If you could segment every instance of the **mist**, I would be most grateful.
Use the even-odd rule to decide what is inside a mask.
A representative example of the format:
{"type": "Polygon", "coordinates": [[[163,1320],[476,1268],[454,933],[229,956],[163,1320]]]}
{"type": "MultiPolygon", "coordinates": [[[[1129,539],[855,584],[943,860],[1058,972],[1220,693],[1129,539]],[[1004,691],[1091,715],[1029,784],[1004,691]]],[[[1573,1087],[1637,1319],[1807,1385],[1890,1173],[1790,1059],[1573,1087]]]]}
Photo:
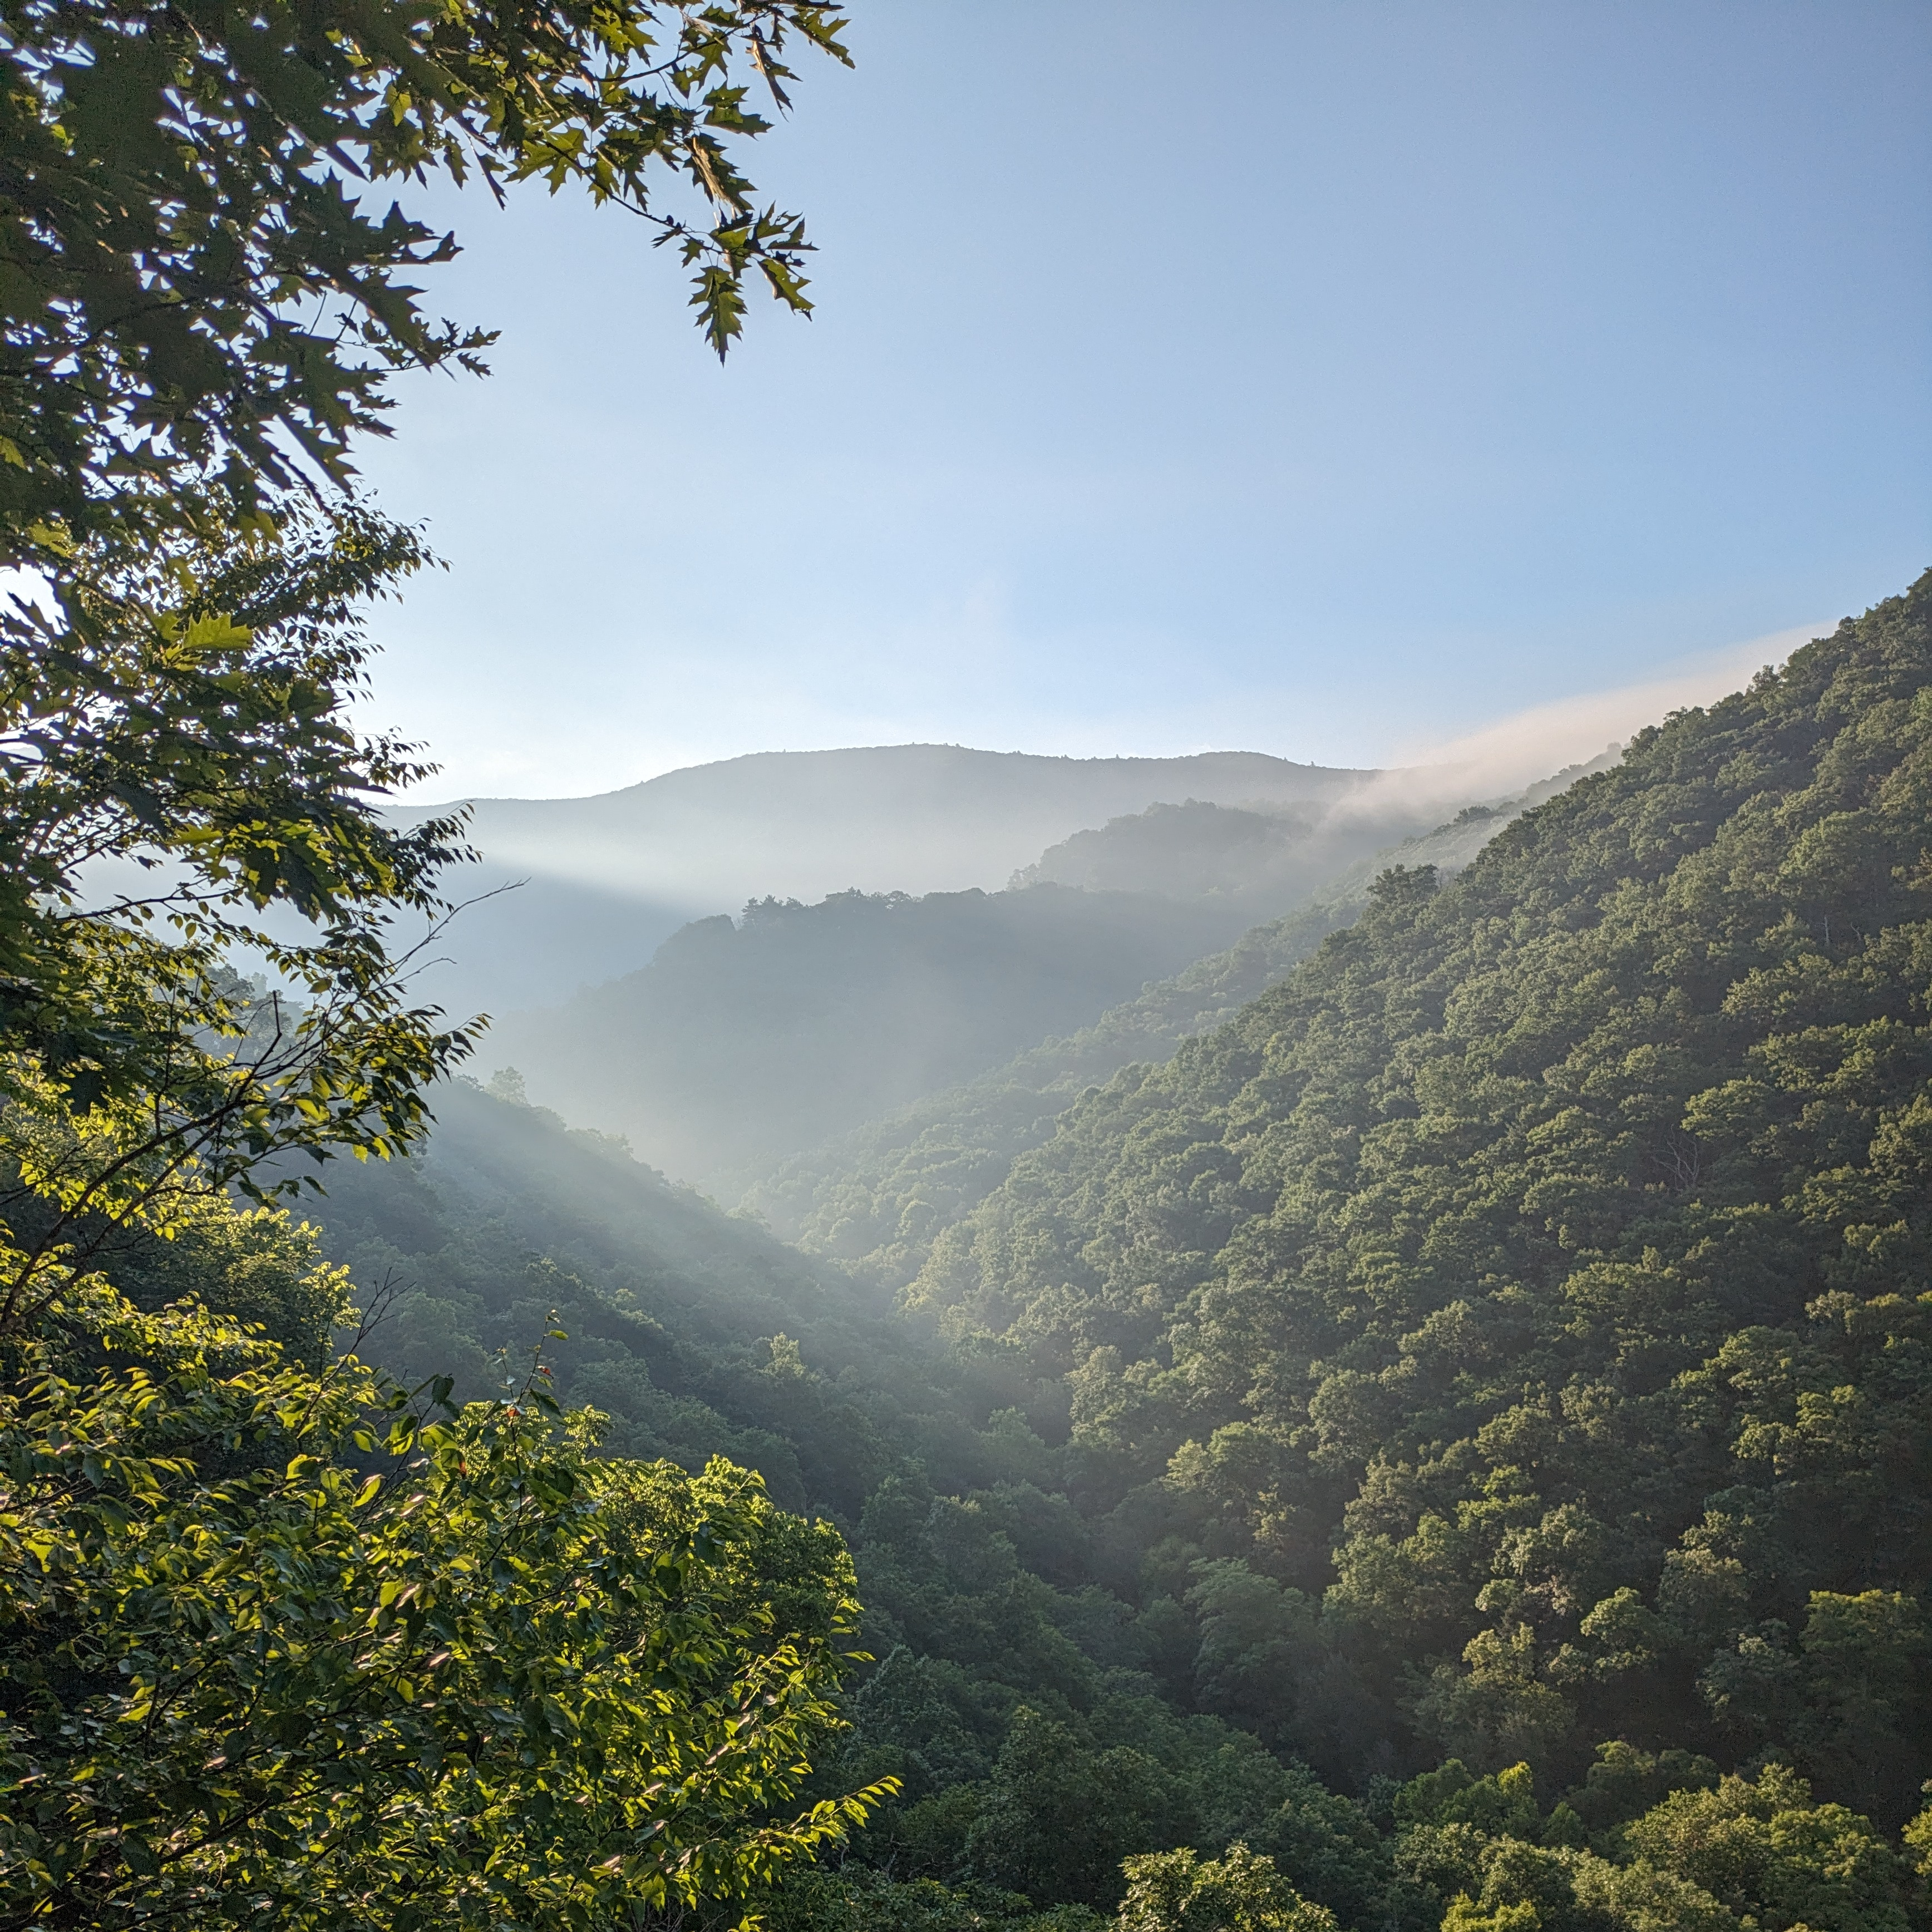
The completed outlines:
{"type": "MultiPolygon", "coordinates": [[[[470,903],[440,937],[422,988],[448,1008],[496,1012],[552,1003],[644,965],[661,942],[690,920],[729,913],[764,897],[810,903],[845,890],[913,894],[997,890],[1058,840],[1159,802],[1186,799],[1329,807],[1370,783],[1376,772],[1306,765],[1256,752],[1216,752],[1172,758],[1072,759],[927,744],[748,755],[665,774],[616,792],[578,800],[470,800],[470,834],[483,860],[451,880],[452,892],[470,903]]],[[[440,805],[412,807],[411,818],[448,808],[440,805]]]]}
{"type": "Polygon", "coordinates": [[[1588,760],[1681,709],[1706,706],[1743,688],[1761,667],[1780,665],[1794,650],[1834,626],[1822,622],[1789,627],[1692,659],[1669,674],[1581,694],[1509,713],[1476,730],[1448,739],[1421,739],[1404,744],[1396,768],[1377,772],[1346,801],[1346,808],[1376,812],[1396,798],[1424,812],[1462,793],[1514,793],[1556,768],[1588,760]]]}

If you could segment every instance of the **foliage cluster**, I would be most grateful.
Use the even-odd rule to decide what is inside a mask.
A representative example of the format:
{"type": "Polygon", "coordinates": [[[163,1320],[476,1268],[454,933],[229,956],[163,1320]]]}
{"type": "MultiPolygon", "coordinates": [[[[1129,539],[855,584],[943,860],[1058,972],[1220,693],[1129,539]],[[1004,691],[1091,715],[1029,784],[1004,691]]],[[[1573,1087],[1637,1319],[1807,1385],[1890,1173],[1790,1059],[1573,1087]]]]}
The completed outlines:
{"type": "Polygon", "coordinates": [[[398,1155],[425,1130],[425,1089],[461,1059],[475,1031],[411,999],[391,922],[446,910],[436,875],[460,851],[454,820],[398,828],[376,802],[428,774],[411,746],[356,730],[368,608],[427,560],[418,539],[354,497],[351,444],[382,425],[393,371],[478,362],[486,335],[428,322],[408,277],[454,248],[395,207],[371,213],[357,184],[430,174],[578,183],[652,220],[696,272],[695,306],[720,354],[739,328],[748,272],[803,310],[800,224],[755,203],[725,144],[761,132],[746,76],[783,106],[788,37],[843,58],[832,16],[807,4],[291,8],[22,0],[0,14],[0,1925],[600,1925],[722,1910],[865,1816],[868,1792],[792,1803],[835,1714],[857,1606],[839,1538],[776,1510],[755,1477],[719,1462],[698,1474],[596,1455],[596,1418],[560,1410],[543,1364],[490,1400],[458,1406],[446,1376],[409,1396],[334,1343],[347,1279],[269,1200],[300,1186],[292,1159],[398,1155]],[[684,173],[712,218],[667,217],[653,202],[659,172],[684,173]]]}
{"type": "Polygon", "coordinates": [[[573,183],[646,217],[697,271],[697,303],[720,352],[737,329],[748,272],[801,309],[799,224],[756,202],[732,155],[767,125],[747,104],[754,86],[782,106],[789,41],[845,58],[832,14],[796,0],[722,5],[274,8],[246,16],[206,6],[23,0],[0,10],[0,1112],[8,1193],[0,1202],[0,1329],[27,1324],[85,1256],[76,1232],[166,1218],[198,1186],[246,1186],[264,1157],[292,1149],[388,1156],[420,1133],[422,1088],[463,1057],[471,1031],[412,1001],[388,942],[394,917],[443,911],[435,875],[460,850],[452,820],[398,830],[375,802],[430,770],[393,737],[363,740],[349,721],[364,682],[364,613],[427,560],[419,539],[353,495],[351,445],[382,428],[395,371],[476,362],[485,336],[427,322],[410,276],[455,249],[397,207],[371,210],[367,184],[480,172],[489,183],[573,183]],[[658,185],[682,175],[716,219],[694,224],[657,206],[658,185]],[[266,970],[273,992],[254,1002],[232,970],[239,957],[266,970]],[[58,1206],[23,1236],[23,1202],[58,1206]]]}
{"type": "Polygon", "coordinates": [[[269,8],[249,14],[151,0],[11,0],[0,12],[0,136],[8,162],[0,188],[0,550],[64,580],[80,556],[126,571],[142,556],[226,537],[302,494],[304,476],[346,484],[353,440],[382,428],[393,370],[476,362],[490,335],[426,317],[413,277],[456,253],[454,241],[366,194],[368,185],[479,173],[494,190],[523,179],[576,186],[646,216],[694,270],[703,326],[720,352],[740,327],[746,274],[756,268],[780,299],[803,309],[801,224],[757,198],[734,156],[767,124],[751,107],[753,90],[783,106],[790,40],[844,59],[832,13],[798,0],[754,0],[710,8],[634,0],[595,8],[536,0],[505,6],[269,8]],[[663,212],[658,188],[682,176],[710,220],[663,212]]]}
{"type": "Polygon", "coordinates": [[[405,745],[357,737],[343,713],[361,687],[367,653],[360,604],[422,561],[414,539],[358,512],[308,519],[178,578],[158,563],[110,597],[91,580],[72,586],[76,622],[61,627],[29,616],[0,674],[0,1114],[8,1167],[0,1192],[0,1328],[24,1321],[68,1262],[86,1258],[87,1232],[135,1220],[164,1227],[199,1189],[261,1188],[254,1169],[268,1153],[388,1154],[417,1136],[426,1117],[421,1089],[467,1052],[472,1031],[415,1004],[385,940],[398,912],[435,913],[437,871],[460,850],[457,824],[437,818],[399,831],[378,815],[374,797],[422,774],[405,745]],[[232,970],[238,951],[275,976],[272,996],[232,970]]]}
{"type": "MultiPolygon", "coordinates": [[[[183,1300],[148,1313],[88,1276],[9,1351],[0,1453],[0,1923],[336,1925],[350,1916],[403,1928],[436,1922],[585,1926],[739,1896],[864,1815],[866,1793],[783,1810],[836,1716],[831,1703],[856,1625],[852,1567],[836,1533],[778,1512],[754,1477],[719,1462],[698,1474],[596,1456],[593,1416],[560,1413],[544,1366],[494,1400],[456,1407],[444,1382],[416,1407],[352,1357],[311,1370],[267,1334],[183,1300]]],[[[167,1262],[211,1292],[279,1260],[261,1310],[309,1325],[317,1288],[311,1252],[281,1210],[224,1210],[214,1196],[172,1243],[167,1262]]]]}

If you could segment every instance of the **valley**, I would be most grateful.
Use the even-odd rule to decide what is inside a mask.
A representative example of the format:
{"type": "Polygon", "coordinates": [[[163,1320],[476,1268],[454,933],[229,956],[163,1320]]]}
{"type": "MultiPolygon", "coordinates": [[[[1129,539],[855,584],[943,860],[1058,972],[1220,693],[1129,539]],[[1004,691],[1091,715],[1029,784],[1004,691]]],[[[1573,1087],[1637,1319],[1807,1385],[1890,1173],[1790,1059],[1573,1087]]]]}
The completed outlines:
{"type": "Polygon", "coordinates": [[[1655,6],[825,6],[814,0],[321,0],[238,9],[173,0],[0,2],[0,1932],[1932,1932],[1932,436],[1931,11],[1897,0],[1655,6]]]}
{"type": "MultiPolygon", "coordinates": [[[[406,1378],[453,1362],[472,1389],[555,1308],[560,1393],[603,1411],[611,1450],[698,1466],[716,1453],[758,1468],[778,1500],[837,1523],[856,1560],[869,1666],[824,1789],[890,1773],[902,1783],[826,1892],[775,1900],[776,1924],[1074,1924],[1112,1905],[1119,1858],[1184,1838],[1207,1858],[1245,1843],[1346,1925],[1432,1925],[1457,1894],[1570,1924],[1649,1925],[1636,1900],[1674,1886],[1711,1927],[1747,1922],[1773,1885],[1810,1884],[1843,1925],[1888,1925],[1913,1895],[1909,1858],[1885,1851],[1932,1772],[1916,1672],[1932,1540],[1922,1510],[1932,1375],[1921,1276],[1932,592],[1928,580],[1724,702],[1644,732],[1621,754],[1348,864],[1237,940],[1136,988],[1082,982],[1095,1017],[1004,1060],[989,1035],[963,1084],[929,1060],[919,1094],[788,1154],[775,1134],[743,1214],[731,1214],[506,1082],[452,1089],[422,1156],[344,1178],[320,1206],[331,1252],[394,1292],[374,1347],[406,1378]],[[1694,1815],[1786,1831],[1826,1815],[1870,1834],[1856,1894],[1802,1853],[1720,1881],[1660,1821],[1694,1815]]],[[[777,909],[680,941],[734,947],[836,914],[864,943],[814,956],[788,935],[756,974],[694,971],[718,1018],[662,1006],[699,1094],[782,1122],[784,1080],[808,1091],[840,1058],[920,1036],[872,985],[822,1063],[802,1052],[784,986],[816,957],[826,984],[866,987],[891,920],[952,914],[944,896],[777,909]],[[740,1060],[709,1042],[758,1040],[740,1060]]],[[[1007,956],[959,946],[940,922],[932,958],[1009,988],[1036,1033],[1055,1024],[1007,956]]],[[[600,1033],[613,1068],[665,1064],[607,1015],[600,1033]]],[[[1056,883],[1003,896],[1023,907],[1088,890],[1056,883]]]]}

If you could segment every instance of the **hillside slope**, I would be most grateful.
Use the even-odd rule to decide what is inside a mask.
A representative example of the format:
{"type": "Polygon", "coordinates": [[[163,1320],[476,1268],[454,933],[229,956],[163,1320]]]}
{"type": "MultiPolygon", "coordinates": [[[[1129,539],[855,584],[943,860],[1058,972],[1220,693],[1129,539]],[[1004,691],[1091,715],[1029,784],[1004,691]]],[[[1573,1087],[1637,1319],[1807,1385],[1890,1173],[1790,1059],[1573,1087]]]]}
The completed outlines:
{"type": "Polygon", "coordinates": [[[474,1387],[559,1309],[561,1392],[609,1410],[614,1447],[693,1460],[722,1448],[849,1528],[872,1652],[826,1792],[891,1774],[902,1790],[824,1880],[772,1901],[781,1932],[1026,1924],[1025,1896],[1084,1932],[1120,1900],[1120,1859],[1148,1850],[1253,1848],[1352,1932],[1909,1932],[1924,1922],[1926,1817],[1895,1838],[1932,1757],[1923,1665],[1932,1553],[1932,1310],[1924,1300],[1932,1117],[1932,580],[1711,712],[1673,718],[1624,761],[1508,826],[1453,884],[1415,864],[1377,878],[1362,916],[1222,1028],[1088,1095],[934,1252],[899,1318],[878,1290],[800,1255],[538,1110],[454,1089],[421,1160],[334,1174],[322,1215],[367,1291],[391,1268],[406,1286],[376,1345],[406,1370],[458,1364],[474,1387]]]}
{"type": "Polygon", "coordinates": [[[1896,1825],[1932,1768],[1932,1706],[1923,1672],[1932,1538],[1932,574],[1735,696],[1640,735],[1622,760],[1507,827],[1453,884],[1422,868],[1385,876],[1362,918],[1226,1027],[1082,1098],[969,1220],[943,1235],[910,1295],[964,1346],[1013,1352],[1064,1387],[1072,1426],[1064,1480],[1148,1606],[1193,1577],[1251,1577],[1246,1663],[1230,1652],[1225,1688],[1272,1737],[1349,1782],[1449,1750],[1480,1768],[1528,1758],[1540,1777],[1574,1778],[1598,1739],[1704,1750],[1730,1764],[1784,1754],[1832,1796],[1896,1825]]]}
{"type": "Polygon", "coordinates": [[[1409,796],[1394,785],[1372,787],[1336,806],[1250,805],[1229,806],[1191,799],[1178,804],[1162,802],[1072,835],[1012,876],[1012,887],[1054,884],[1088,890],[1144,892],[1180,898],[1211,898],[1244,907],[1256,921],[1281,914],[1352,865],[1392,843],[1427,832],[1442,816],[1441,799],[1431,795],[1409,796]]]}
{"type": "Polygon", "coordinates": [[[1046,886],[1014,893],[838,894],[814,905],[758,901],[736,922],[723,916],[692,924],[664,944],[646,968],[549,1011],[507,1016],[494,1031],[487,1051],[522,1070],[532,1096],[578,1122],[627,1136],[641,1159],[730,1198],[760,1166],[821,1142],[922,1094],[971,1076],[1046,1036],[1079,1027],[1144,985],[1226,944],[1246,922],[1234,907],[1046,886]]]}
{"type": "MultiPolygon", "coordinates": [[[[845,1749],[820,1769],[820,1788],[836,1795],[890,1774],[903,1781],[843,1871],[877,1906],[862,1932],[912,1924],[1017,1931],[1033,1917],[1023,1889],[1045,1904],[1118,1900],[1121,1856],[1188,1841],[1218,1852],[1234,1839],[1292,1842],[1302,1809],[1339,1804],[1223,1717],[1175,1708],[1149,1676],[1129,1607],[1090,1583],[1082,1530],[1067,1499],[1041,1490],[1053,1453],[1023,1413],[1035,1391],[1012,1360],[956,1355],[845,1278],[643,1168],[610,1142],[460,1081],[438,1090],[436,1130],[409,1160],[329,1169],[330,1192],[315,1206],[331,1256],[349,1263],[375,1323],[360,1352],[411,1380],[453,1372],[460,1397],[484,1394],[527,1372],[531,1345],[560,1327],[543,1346],[559,1396],[603,1411],[608,1449],[698,1466],[719,1454],[760,1470],[779,1502],[834,1520],[854,1551],[874,1667],[863,1671],[845,1749]],[[979,1808],[1034,1812],[1042,1740],[1058,1754],[1048,1774],[1078,1802],[1078,1818],[968,1836],[979,1808]],[[971,1886],[971,1897],[951,1900],[926,1880],[941,1873],[971,1886]]],[[[816,1917],[809,1886],[772,1902],[790,1932],[852,1932],[852,1920],[816,1917]]],[[[1373,1856],[1340,1882],[1366,1894],[1388,1876],[1373,1856]]],[[[1089,1932],[1100,1921],[1077,1912],[1028,1932],[1089,1932]]]]}
{"type": "Polygon", "coordinates": [[[1048,1040],[972,1082],[929,1094],[816,1150],[790,1158],[753,1185],[744,1200],[785,1238],[844,1262],[863,1279],[893,1288],[905,1286],[923,1264],[934,1240],[998,1185],[1018,1154],[1046,1138],[1057,1117],[1082,1090],[1136,1060],[1162,1060],[1186,1038],[1220,1025],[1308,955],[1327,934],[1358,916],[1383,865],[1433,864],[1444,874],[1460,871],[1512,818],[1562,789],[1593,766],[1570,767],[1497,806],[1468,808],[1452,823],[1344,868],[1312,893],[1298,910],[1250,929],[1232,946],[1151,986],[1069,1036],[1048,1040]]]}
{"type": "MultiPolygon", "coordinates": [[[[437,1089],[436,1130],[424,1148],[406,1161],[329,1166],[326,1196],[304,1209],[322,1228],[330,1257],[349,1264],[365,1309],[379,1316],[360,1351],[409,1382],[450,1372],[463,1399],[488,1394],[504,1379],[499,1351],[520,1363],[549,1327],[562,1326],[569,1339],[545,1347],[561,1394],[607,1412],[613,1452],[673,1459],[694,1468],[717,1454],[759,1468],[782,1502],[854,1520],[869,1490],[914,1444],[968,1442],[958,1415],[990,1394],[838,1271],[817,1264],[632,1160],[619,1144],[459,1080],[437,1089]],[[784,1334],[802,1352],[800,1373],[774,1364],[772,1339],[784,1334]]],[[[970,1445],[958,1459],[934,1454],[953,1480],[975,1469],[970,1445]]]]}

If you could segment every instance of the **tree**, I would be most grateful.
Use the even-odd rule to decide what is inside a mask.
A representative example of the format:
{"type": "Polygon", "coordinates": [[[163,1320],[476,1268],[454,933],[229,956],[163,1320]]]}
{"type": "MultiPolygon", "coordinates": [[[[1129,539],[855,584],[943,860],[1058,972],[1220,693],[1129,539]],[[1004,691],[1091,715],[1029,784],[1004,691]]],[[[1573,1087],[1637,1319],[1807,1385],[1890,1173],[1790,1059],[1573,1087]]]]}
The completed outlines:
{"type": "Polygon", "coordinates": [[[20,573],[0,622],[0,1926],[448,1922],[578,1928],[737,1898],[866,1812],[866,1792],[788,1810],[832,1712],[856,1605],[837,1535],[773,1510],[754,1477],[598,1460],[593,1415],[562,1416],[537,1377],[496,1401],[454,1408],[443,1380],[422,1413],[352,1358],[326,1363],[343,1286],[279,1214],[238,1208],[296,1188],[290,1156],[391,1156],[424,1132],[426,1088],[467,1053],[476,1030],[412,1002],[392,922],[446,911],[437,875],[463,852],[455,819],[398,827],[378,802],[430,771],[412,747],[350,725],[368,657],[362,613],[428,560],[418,538],[356,500],[350,448],[382,427],[392,372],[479,362],[487,335],[427,321],[409,278],[455,247],[352,184],[480,172],[493,189],[534,176],[633,208],[694,270],[699,317],[721,355],[740,329],[748,272],[802,311],[802,226],[754,199],[724,143],[761,132],[743,73],[784,105],[789,38],[844,58],[831,16],[796,0],[661,4],[217,8],[195,0],[0,0],[0,563],[20,573]],[[655,205],[659,175],[682,171],[712,210],[704,224],[655,205]],[[271,1321],[284,1340],[236,1324],[220,1303],[271,1321]]]}
{"type": "Polygon", "coordinates": [[[385,942],[398,912],[435,913],[437,870],[460,851],[455,821],[435,818],[404,830],[378,816],[375,799],[424,770],[394,740],[361,740],[340,716],[368,656],[356,604],[422,560],[414,540],[371,518],[298,518],[280,536],[202,562],[184,590],[158,562],[117,610],[92,580],[77,586],[80,624],[36,626],[0,671],[0,1328],[23,1326],[107,1228],[134,1220],[165,1228],[192,1194],[234,1184],[263,1195],[298,1185],[290,1171],[260,1172],[274,1156],[391,1154],[422,1130],[424,1086],[467,1053],[474,1032],[415,1004],[385,942]],[[277,976],[272,994],[241,980],[229,962],[245,946],[277,976]]]}
{"type": "Polygon", "coordinates": [[[1177,1830],[1178,1792],[1154,1760],[1126,1746],[1096,1753],[1084,1750],[1067,1726],[1023,1706],[1015,1714],[994,1770],[985,1802],[970,1832],[967,1846],[968,1865],[996,1884],[1009,1886],[1040,1904],[1106,1904],[1115,1895],[1122,1856],[1162,1841],[1177,1830]]]}
{"type": "Polygon", "coordinates": [[[1272,1860],[1237,1843],[1220,1860],[1204,1862],[1187,1849],[1128,1858],[1123,1865],[1129,1886],[1117,1921],[1120,1932],[1335,1932],[1336,1920],[1326,1909],[1302,1898],[1275,1869],[1272,1860]]]}
{"type": "Polygon", "coordinates": [[[399,368],[478,367],[489,334],[426,317],[414,278],[455,254],[456,244],[368,190],[442,170],[459,182],[574,184],[642,215],[693,272],[700,323],[721,355],[742,328],[746,275],[755,267],[778,300],[805,312],[802,224],[758,198],[736,159],[738,145],[770,126],[748,104],[753,87],[782,109],[794,40],[844,61],[834,13],[803,0],[512,1],[512,4],[263,6],[240,13],[197,0],[7,0],[0,8],[0,551],[62,579],[81,538],[142,546],[188,532],[204,539],[299,488],[304,475],[346,484],[354,438],[383,428],[385,378],[399,368]],[[661,191],[680,176],[695,193],[686,212],[662,208],[661,191]]]}
{"type": "Polygon", "coordinates": [[[561,1418],[536,1376],[504,1400],[412,1412],[352,1359],[320,1374],[288,1360],[278,1345],[193,1306],[144,1316],[101,1286],[69,1302],[68,1330],[86,1329],[102,1365],[80,1380],[58,1343],[14,1344],[0,1443],[0,1924],[266,1926],[502,1924],[572,1928],[740,1896],[862,1815],[870,1793],[816,1803],[785,1817],[815,1741],[828,1732],[856,1610],[850,1562],[836,1533],[774,1510],[755,1477],[718,1462],[701,1475],[597,1458],[592,1417],[561,1418]]]}
{"type": "Polygon", "coordinates": [[[1814,1804],[1809,1785],[1787,1766],[1772,1763],[1753,1780],[1727,1775],[1714,1790],[1675,1792],[1628,1828],[1626,1840],[1638,1860],[1698,1887],[1733,1911],[1778,1930],[1802,1924],[1828,1932],[1904,1932],[1910,1920],[1901,1902],[1903,1864],[1865,1819],[1836,1804],[1814,1804]]]}
{"type": "Polygon", "coordinates": [[[494,190],[533,178],[632,208],[694,270],[700,320],[721,355],[740,328],[748,273],[802,312],[802,226],[756,198],[733,154],[769,125],[746,104],[754,82],[783,107],[794,40],[844,60],[835,16],[801,0],[442,6],[267,7],[242,16],[193,0],[0,0],[0,561],[40,591],[0,602],[0,1328],[27,1322],[84,1254],[77,1231],[166,1216],[197,1186],[255,1187],[264,1162],[292,1151],[387,1155],[422,1131],[422,1089],[466,1053],[474,1031],[413,1005],[386,940],[394,915],[446,911],[436,875],[462,851],[453,819],[399,830],[378,816],[376,800],[434,770],[394,739],[361,740],[344,719],[367,659],[359,614],[428,560],[419,539],[354,499],[352,443],[385,429],[386,380],[399,368],[481,365],[486,334],[427,321],[410,277],[455,250],[394,206],[378,217],[361,184],[480,173],[494,190]],[[230,964],[238,947],[266,962],[275,992],[246,999],[230,964]],[[681,174],[711,212],[707,225],[659,203],[659,190],[681,174]]]}

